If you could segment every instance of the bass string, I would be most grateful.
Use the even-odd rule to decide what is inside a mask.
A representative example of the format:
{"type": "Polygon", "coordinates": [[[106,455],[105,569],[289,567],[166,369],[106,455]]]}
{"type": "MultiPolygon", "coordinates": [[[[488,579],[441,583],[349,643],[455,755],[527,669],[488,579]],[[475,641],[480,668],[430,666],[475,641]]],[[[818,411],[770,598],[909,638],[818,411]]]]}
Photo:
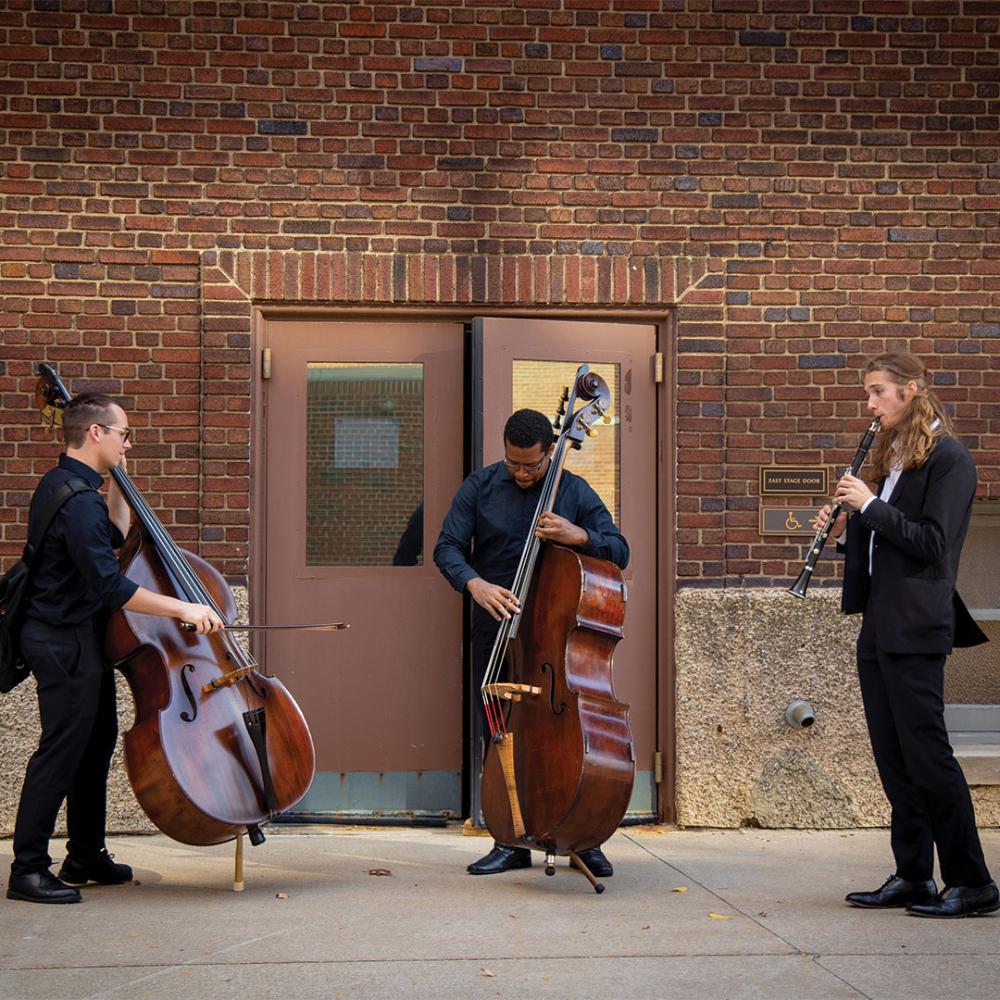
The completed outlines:
{"type": "MultiPolygon", "coordinates": [[[[529,530],[527,542],[523,550],[511,589],[520,607],[524,606],[541,543],[534,533],[541,515],[552,511],[566,455],[567,437],[560,435],[533,517],[529,530]]],[[[503,666],[512,631],[521,614],[520,610],[511,618],[502,620],[491,653],[484,679],[482,694],[491,736],[503,735],[506,731],[506,721],[500,696],[489,693],[487,689],[497,682],[503,666]]]]}
{"type": "MultiPolygon", "coordinates": [[[[197,601],[211,607],[225,621],[224,615],[212,596],[194,573],[171,537],[124,469],[118,467],[111,469],[111,474],[132,510],[146,529],[176,590],[190,601],[197,601]]],[[[42,365],[40,371],[49,384],[45,398],[52,409],[52,422],[56,422],[56,408],[71,401],[73,397],[50,366],[42,365]]],[[[220,637],[229,657],[243,668],[256,667],[256,662],[226,630],[220,637]]],[[[244,703],[250,708],[244,692],[244,703]]]]}
{"type": "MultiPolygon", "coordinates": [[[[112,469],[112,474],[127,501],[149,535],[177,589],[189,602],[202,603],[212,608],[224,620],[224,615],[211,594],[203,585],[186,560],[178,547],[127,473],[121,469],[112,469]]],[[[257,664],[227,630],[219,637],[228,654],[240,667],[253,667],[257,664]]],[[[243,690],[242,696],[247,707],[251,707],[243,690]]]]}
{"type": "MultiPolygon", "coordinates": [[[[483,685],[483,698],[492,737],[506,733],[506,722],[503,710],[502,700],[498,695],[488,693],[487,688],[498,681],[517,614],[514,617],[503,619],[494,642],[483,685]]],[[[529,542],[523,550],[511,589],[520,605],[524,597],[524,584],[527,577],[527,567],[531,558],[529,550],[538,542],[534,537],[534,528],[538,521],[546,499],[546,487],[550,480],[552,470],[551,466],[537,504],[529,532],[529,542]]]]}

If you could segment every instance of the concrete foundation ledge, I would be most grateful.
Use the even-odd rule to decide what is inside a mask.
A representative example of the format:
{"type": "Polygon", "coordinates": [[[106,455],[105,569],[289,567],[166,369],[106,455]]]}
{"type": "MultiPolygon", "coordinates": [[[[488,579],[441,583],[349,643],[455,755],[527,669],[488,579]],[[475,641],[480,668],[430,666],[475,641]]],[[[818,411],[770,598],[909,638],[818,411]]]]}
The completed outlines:
{"type": "MultiPolygon", "coordinates": [[[[890,813],[873,763],[856,676],[855,644],[861,616],[844,616],[839,609],[839,590],[814,588],[803,601],[781,589],[738,588],[734,589],[681,589],[676,600],[676,739],[678,823],[683,826],[832,829],[887,826],[890,813]],[[785,720],[786,707],[801,698],[814,709],[814,723],[794,730],[785,720]]],[[[1000,786],[978,785],[972,790],[980,826],[1000,826],[1000,786]]]]}

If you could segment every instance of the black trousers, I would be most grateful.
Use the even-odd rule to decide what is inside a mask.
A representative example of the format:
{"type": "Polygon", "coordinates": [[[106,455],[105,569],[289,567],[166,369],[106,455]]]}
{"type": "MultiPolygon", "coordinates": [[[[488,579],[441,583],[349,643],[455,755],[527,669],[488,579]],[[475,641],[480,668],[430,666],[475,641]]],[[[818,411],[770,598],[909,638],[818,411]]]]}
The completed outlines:
{"type": "Polygon", "coordinates": [[[877,648],[877,616],[866,612],[857,645],[858,672],[870,739],[881,782],[891,806],[891,844],[898,876],[909,881],[923,881],[933,877],[935,844],[944,886],[980,887],[990,880],[978,834],[973,807],[966,779],[952,752],[944,721],[943,674],[945,655],[893,655],[877,648]]]}
{"type": "Polygon", "coordinates": [[[106,784],[117,735],[116,693],[113,674],[104,664],[98,622],[89,620],[78,626],[57,627],[28,618],[21,631],[21,645],[26,663],[35,675],[42,732],[38,748],[28,762],[15,825],[13,875],[47,870],[53,862],[47,850],[63,800],[67,805],[68,853],[86,859],[105,847],[106,784]]]}

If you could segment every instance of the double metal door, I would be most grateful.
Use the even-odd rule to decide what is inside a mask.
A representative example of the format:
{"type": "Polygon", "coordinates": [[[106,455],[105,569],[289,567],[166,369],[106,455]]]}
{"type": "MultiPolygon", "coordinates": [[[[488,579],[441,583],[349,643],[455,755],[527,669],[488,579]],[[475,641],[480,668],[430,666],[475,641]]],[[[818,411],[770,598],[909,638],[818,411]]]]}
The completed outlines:
{"type": "Polygon", "coordinates": [[[252,559],[253,599],[267,622],[343,619],[352,627],[340,633],[271,632],[258,648],[266,670],[284,679],[306,715],[317,749],[317,778],[296,813],[302,818],[349,818],[418,822],[461,816],[471,803],[477,770],[462,745],[469,746],[472,698],[463,670],[462,600],[442,578],[429,557],[451,499],[470,467],[503,458],[502,427],[512,410],[526,406],[553,413],[559,394],[583,360],[606,376],[614,396],[613,422],[569,466],[598,490],[632,546],[626,635],[614,653],[617,697],[630,703],[639,774],[630,811],[647,817],[656,811],[652,761],[656,745],[656,450],[655,395],[650,361],[656,345],[653,325],[484,318],[471,322],[321,320],[265,317],[260,322],[261,346],[270,350],[271,377],[261,385],[260,453],[263,474],[254,519],[260,558],[252,559]]]}

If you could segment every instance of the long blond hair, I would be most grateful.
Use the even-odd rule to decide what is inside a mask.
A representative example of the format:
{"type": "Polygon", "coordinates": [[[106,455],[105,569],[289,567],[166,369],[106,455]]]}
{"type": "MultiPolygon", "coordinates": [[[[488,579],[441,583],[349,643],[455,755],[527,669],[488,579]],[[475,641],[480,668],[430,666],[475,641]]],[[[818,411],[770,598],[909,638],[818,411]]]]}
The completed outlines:
{"type": "Polygon", "coordinates": [[[904,469],[919,468],[924,464],[933,448],[937,435],[954,436],[953,424],[938,396],[929,388],[930,376],[924,364],[915,356],[907,352],[887,352],[871,359],[866,366],[864,375],[877,371],[884,372],[903,398],[903,387],[912,382],[916,385],[916,391],[904,415],[894,427],[882,430],[872,451],[870,471],[877,480],[889,474],[891,467],[898,464],[904,469]]]}

